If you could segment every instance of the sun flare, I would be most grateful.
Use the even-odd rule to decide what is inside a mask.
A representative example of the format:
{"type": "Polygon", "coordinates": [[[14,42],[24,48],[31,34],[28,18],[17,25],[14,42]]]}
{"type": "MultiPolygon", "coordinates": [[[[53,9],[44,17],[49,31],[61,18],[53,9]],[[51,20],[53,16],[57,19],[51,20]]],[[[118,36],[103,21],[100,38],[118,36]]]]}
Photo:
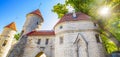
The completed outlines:
{"type": "Polygon", "coordinates": [[[110,11],[110,8],[108,7],[103,7],[99,9],[99,14],[103,16],[105,16],[109,15],[110,11]]]}

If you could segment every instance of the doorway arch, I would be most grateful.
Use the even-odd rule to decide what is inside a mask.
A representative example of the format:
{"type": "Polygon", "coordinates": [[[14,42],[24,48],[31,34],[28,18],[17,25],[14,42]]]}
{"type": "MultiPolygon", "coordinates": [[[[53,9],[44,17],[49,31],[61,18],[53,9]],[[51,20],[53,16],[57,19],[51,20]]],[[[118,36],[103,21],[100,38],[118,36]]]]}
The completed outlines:
{"type": "Polygon", "coordinates": [[[47,57],[44,52],[40,52],[34,57],[47,57]]]}

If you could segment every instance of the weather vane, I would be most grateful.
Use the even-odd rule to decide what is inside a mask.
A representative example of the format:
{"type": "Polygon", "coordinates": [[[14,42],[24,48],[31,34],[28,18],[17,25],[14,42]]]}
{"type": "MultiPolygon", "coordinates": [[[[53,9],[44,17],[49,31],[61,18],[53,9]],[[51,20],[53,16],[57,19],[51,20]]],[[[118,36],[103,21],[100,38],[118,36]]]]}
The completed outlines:
{"type": "Polygon", "coordinates": [[[38,7],[39,9],[42,4],[41,1],[38,7]]]}

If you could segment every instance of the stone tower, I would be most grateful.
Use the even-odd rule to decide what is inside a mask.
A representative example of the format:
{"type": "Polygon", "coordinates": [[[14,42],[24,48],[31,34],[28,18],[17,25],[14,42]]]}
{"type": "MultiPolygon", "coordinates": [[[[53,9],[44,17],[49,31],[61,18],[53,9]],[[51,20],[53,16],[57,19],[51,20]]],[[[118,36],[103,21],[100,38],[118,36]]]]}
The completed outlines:
{"type": "Polygon", "coordinates": [[[4,29],[1,35],[0,36],[0,57],[6,57],[8,53],[8,51],[9,51],[11,47],[12,41],[16,32],[16,26],[14,22],[12,22],[12,23],[4,27],[4,29]]]}
{"type": "Polygon", "coordinates": [[[93,24],[95,23],[90,20],[91,19],[90,16],[87,15],[83,13],[79,12],[76,13],[71,13],[64,15],[56,25],[55,28],[55,35],[57,35],[55,39],[55,57],[105,57],[104,54],[104,52],[102,46],[101,41],[99,37],[99,33],[97,32],[97,28],[98,28],[97,24],[93,24]]]}
{"type": "Polygon", "coordinates": [[[36,10],[26,15],[26,21],[23,27],[22,33],[25,34],[26,34],[34,30],[40,29],[41,27],[41,25],[43,22],[44,21],[42,16],[39,10],[39,9],[36,10]]]}
{"type": "Polygon", "coordinates": [[[42,22],[44,21],[42,16],[38,8],[37,10],[33,11],[32,12],[27,14],[26,17],[26,21],[23,27],[23,29],[21,33],[21,36],[19,41],[14,47],[12,51],[10,52],[9,57],[22,57],[23,55],[25,46],[27,42],[27,38],[28,38],[26,34],[32,31],[40,29],[42,22]]]}

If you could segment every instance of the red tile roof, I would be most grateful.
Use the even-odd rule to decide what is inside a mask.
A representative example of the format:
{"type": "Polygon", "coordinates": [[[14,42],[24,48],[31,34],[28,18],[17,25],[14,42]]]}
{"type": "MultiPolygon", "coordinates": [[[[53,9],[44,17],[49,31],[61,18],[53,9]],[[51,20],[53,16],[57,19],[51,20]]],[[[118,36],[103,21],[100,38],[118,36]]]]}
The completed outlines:
{"type": "Polygon", "coordinates": [[[73,14],[72,16],[73,13],[69,13],[64,15],[57,23],[54,27],[60,23],[68,21],[72,21],[85,20],[90,20],[90,16],[87,15],[83,13],[79,12],[77,12],[76,15],[78,17],[73,17],[73,14]]]}
{"type": "Polygon", "coordinates": [[[42,21],[44,21],[41,13],[39,9],[35,10],[28,14],[35,14],[42,18],[42,21]]]}
{"type": "Polygon", "coordinates": [[[17,31],[15,22],[13,22],[8,25],[4,27],[6,28],[6,27],[11,29],[17,31]]]}
{"type": "Polygon", "coordinates": [[[29,36],[49,36],[53,35],[54,36],[55,35],[54,31],[50,30],[44,30],[40,31],[33,31],[27,34],[29,36]]]}

